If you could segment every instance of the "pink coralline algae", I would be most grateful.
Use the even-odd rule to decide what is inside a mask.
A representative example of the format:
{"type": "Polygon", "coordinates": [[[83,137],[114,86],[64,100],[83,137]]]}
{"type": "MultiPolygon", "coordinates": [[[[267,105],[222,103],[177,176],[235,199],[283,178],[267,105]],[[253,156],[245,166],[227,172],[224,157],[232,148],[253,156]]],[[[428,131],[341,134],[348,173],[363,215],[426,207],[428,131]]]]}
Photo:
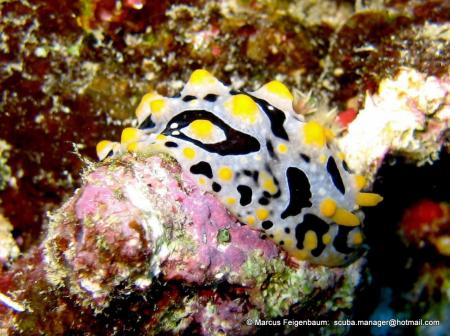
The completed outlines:
{"type": "Polygon", "coordinates": [[[301,262],[294,267],[286,254],[271,241],[262,238],[259,232],[237,222],[214,196],[199,188],[189,173],[183,171],[174,160],[164,155],[144,157],[126,155],[92,167],[85,173],[83,186],[57,211],[51,215],[46,235],[42,243],[5,273],[0,275],[1,291],[6,298],[1,306],[3,314],[0,321],[4,331],[34,334],[34,328],[44,333],[79,331],[108,334],[123,330],[146,334],[175,333],[191,330],[204,335],[221,334],[252,334],[259,327],[245,324],[246,319],[273,319],[282,318],[294,312],[298,318],[336,318],[347,316],[353,301],[353,293],[361,278],[360,271],[365,262],[362,258],[346,268],[329,268],[301,262]],[[125,311],[133,311],[134,320],[126,322],[121,314],[125,311]],[[104,318],[108,320],[107,330],[102,330],[104,318]],[[49,322],[60,318],[61,322],[49,322]]]}
{"type": "MultiPolygon", "coordinates": [[[[77,218],[68,220],[61,226],[59,220],[52,222],[46,242],[47,261],[55,285],[67,279],[68,275],[74,289],[87,299],[96,309],[102,309],[110,295],[110,290],[125,280],[133,280],[138,287],[147,287],[155,276],[162,274],[166,280],[180,279],[189,284],[209,283],[220,276],[228,278],[238,271],[250,253],[255,249],[259,250],[264,258],[271,259],[277,255],[277,249],[272,243],[260,239],[257,231],[244,230],[226,211],[212,195],[202,193],[188,175],[181,173],[179,182],[162,167],[163,161],[156,156],[137,165],[126,160],[113,170],[107,166],[102,166],[86,178],[87,185],[80,190],[77,201],[65,205],[73,208],[66,209],[65,213],[73,212],[77,218]],[[223,247],[218,243],[217,236],[220,229],[228,229],[234,243],[223,247]],[[139,267],[139,274],[129,277],[136,271],[128,266],[134,263],[139,267]]],[[[168,169],[176,169],[174,165],[168,169]]]]}

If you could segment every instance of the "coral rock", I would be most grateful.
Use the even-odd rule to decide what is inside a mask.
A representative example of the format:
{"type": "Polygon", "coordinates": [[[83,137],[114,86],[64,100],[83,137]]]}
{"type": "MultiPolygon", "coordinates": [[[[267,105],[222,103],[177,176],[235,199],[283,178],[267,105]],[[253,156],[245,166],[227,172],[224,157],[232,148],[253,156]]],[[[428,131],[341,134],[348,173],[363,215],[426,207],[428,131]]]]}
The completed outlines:
{"type": "Polygon", "coordinates": [[[0,282],[11,281],[0,290],[15,301],[22,312],[9,305],[0,321],[10,330],[19,330],[25,333],[36,328],[46,333],[63,332],[77,330],[110,334],[115,330],[131,330],[137,333],[156,334],[161,332],[178,333],[188,329],[206,335],[222,333],[243,334],[254,333],[259,326],[245,323],[246,319],[280,319],[295,311],[296,318],[309,319],[347,317],[355,289],[361,280],[361,268],[365,262],[364,257],[344,269],[310,265],[304,261],[293,267],[284,252],[271,241],[262,239],[259,232],[239,223],[214,196],[200,189],[190,174],[182,170],[174,160],[164,155],[145,157],[126,155],[92,167],[84,176],[84,185],[52,216],[43,243],[8,272],[0,276],[0,282]],[[120,313],[125,311],[134,316],[126,322],[120,313]],[[108,319],[108,330],[102,330],[103,319],[108,319]],[[22,275],[12,276],[20,270],[22,275]]]}
{"type": "Polygon", "coordinates": [[[445,131],[449,128],[450,118],[449,94],[450,86],[448,77],[439,78],[423,74],[409,68],[403,68],[394,79],[384,79],[380,84],[378,94],[374,95],[367,94],[364,107],[353,122],[348,127],[348,133],[338,141],[342,150],[348,154],[346,158],[349,165],[359,173],[368,171],[375,173],[386,153],[401,153],[411,160],[416,161],[420,164],[437,158],[439,150],[445,141],[445,131]]]}

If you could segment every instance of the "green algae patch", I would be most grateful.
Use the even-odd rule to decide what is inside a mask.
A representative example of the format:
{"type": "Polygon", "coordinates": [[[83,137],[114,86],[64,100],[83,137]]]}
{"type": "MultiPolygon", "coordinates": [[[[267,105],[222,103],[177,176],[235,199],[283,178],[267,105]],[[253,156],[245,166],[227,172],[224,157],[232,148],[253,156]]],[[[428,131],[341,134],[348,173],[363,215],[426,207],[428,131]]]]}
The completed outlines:
{"type": "Polygon", "coordinates": [[[193,302],[184,302],[181,306],[177,304],[173,303],[168,306],[170,307],[165,307],[159,314],[157,313],[154,318],[158,320],[156,328],[147,331],[151,335],[157,335],[161,333],[168,332],[176,332],[177,330],[181,330],[188,325],[190,321],[190,317],[189,304],[193,305],[195,302],[195,300],[190,300],[193,302]]]}
{"type": "Polygon", "coordinates": [[[347,275],[343,279],[341,285],[337,286],[335,291],[332,296],[325,304],[329,311],[335,311],[352,308],[355,294],[355,290],[361,282],[361,275],[358,271],[360,266],[353,264],[346,269],[347,275]]]}
{"type": "Polygon", "coordinates": [[[256,305],[264,307],[266,317],[271,318],[278,317],[287,314],[292,304],[303,301],[312,292],[312,285],[306,279],[302,273],[299,274],[294,270],[286,266],[283,260],[279,258],[268,260],[263,257],[256,251],[249,256],[249,257],[242,267],[243,276],[246,281],[253,282],[256,289],[262,288],[254,296],[256,305]]]}
{"type": "Polygon", "coordinates": [[[2,140],[0,140],[0,191],[5,189],[7,186],[11,177],[11,169],[7,163],[9,156],[9,152],[11,148],[11,146],[6,142],[2,140]]]}
{"type": "Polygon", "coordinates": [[[217,240],[219,244],[223,244],[228,243],[231,241],[231,235],[228,229],[220,229],[218,232],[217,236],[217,240]]]}
{"type": "Polygon", "coordinates": [[[358,272],[359,266],[352,266],[339,276],[339,272],[323,266],[311,266],[305,263],[300,264],[298,268],[291,268],[280,258],[268,260],[255,251],[242,266],[244,281],[252,284],[253,303],[263,309],[265,317],[274,318],[287,315],[294,306],[296,310],[308,309],[312,306],[319,307],[325,303],[327,310],[337,310],[351,307],[353,300],[354,289],[360,280],[360,276],[352,274],[358,272]],[[340,276],[342,285],[335,286],[340,276]],[[325,297],[333,297],[329,301],[325,301],[325,297]]]}

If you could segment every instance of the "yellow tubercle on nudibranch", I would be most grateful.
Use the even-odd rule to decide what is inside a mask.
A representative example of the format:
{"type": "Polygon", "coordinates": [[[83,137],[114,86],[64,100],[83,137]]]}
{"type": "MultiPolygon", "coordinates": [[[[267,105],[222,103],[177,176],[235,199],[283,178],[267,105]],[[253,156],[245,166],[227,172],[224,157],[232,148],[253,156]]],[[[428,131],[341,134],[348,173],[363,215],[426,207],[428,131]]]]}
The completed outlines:
{"type": "Polygon", "coordinates": [[[306,250],[311,251],[316,248],[317,248],[318,242],[317,236],[316,233],[312,230],[310,230],[306,232],[304,240],[304,248],[305,246],[306,250]]]}
{"type": "Polygon", "coordinates": [[[260,208],[256,210],[256,217],[260,220],[262,221],[267,219],[269,216],[269,211],[265,208],[260,208]]]}
{"type": "Polygon", "coordinates": [[[352,236],[352,242],[354,245],[358,245],[362,244],[363,240],[363,237],[361,233],[359,232],[355,232],[352,236]]]}
{"type": "Polygon", "coordinates": [[[375,206],[383,200],[383,197],[375,193],[366,193],[360,192],[356,194],[356,197],[355,202],[360,206],[375,206]]]}
{"type": "Polygon", "coordinates": [[[270,102],[272,106],[284,111],[293,112],[293,102],[294,98],[292,94],[286,86],[282,83],[278,81],[274,80],[264,85],[260,88],[252,93],[253,96],[257,98],[263,99],[270,102]]]}
{"type": "Polygon", "coordinates": [[[156,114],[160,114],[164,109],[166,105],[166,102],[162,99],[158,99],[150,102],[150,108],[152,113],[156,114]]]}
{"type": "Polygon", "coordinates": [[[277,95],[282,98],[287,99],[291,101],[293,100],[293,96],[292,94],[286,86],[282,83],[278,81],[272,81],[264,85],[264,86],[268,91],[277,95]]]}
{"type": "Polygon", "coordinates": [[[131,144],[129,143],[137,142],[139,139],[140,134],[140,130],[135,128],[128,127],[123,130],[121,136],[121,144],[126,145],[131,144]]]}
{"type": "Polygon", "coordinates": [[[336,223],[340,225],[353,227],[351,226],[357,226],[361,223],[359,219],[356,215],[349,211],[345,209],[341,208],[337,208],[334,215],[332,217],[335,223],[336,223]]]}
{"type": "Polygon", "coordinates": [[[253,92],[236,91],[223,84],[206,70],[195,70],[178,97],[164,97],[152,92],[144,96],[136,111],[139,128],[127,128],[123,131],[120,143],[103,140],[97,146],[97,154],[101,160],[127,151],[149,153],[164,152],[174,157],[184,169],[192,174],[200,187],[217,195],[226,208],[243,223],[261,231],[295,258],[329,266],[337,266],[351,262],[359,255],[358,248],[363,242],[361,227],[362,215],[359,206],[376,206],[383,198],[375,193],[361,192],[368,184],[363,176],[352,174],[346,165],[344,154],[338,151],[333,141],[334,134],[316,121],[305,122],[293,111],[293,95],[285,85],[278,81],[272,81],[253,92]]]}
{"type": "Polygon", "coordinates": [[[322,164],[325,164],[327,161],[327,156],[325,154],[321,154],[318,158],[318,162],[322,164]]]}
{"type": "Polygon", "coordinates": [[[280,154],[284,154],[288,152],[288,146],[286,144],[282,143],[277,146],[277,152],[280,154]]]}
{"type": "Polygon", "coordinates": [[[331,141],[335,138],[335,134],[334,133],[331,129],[327,128],[324,128],[324,133],[327,141],[331,141]]]}
{"type": "Polygon", "coordinates": [[[320,210],[323,216],[330,217],[332,217],[336,212],[337,207],[336,203],[333,199],[329,198],[325,198],[320,204],[320,210]]]}
{"type": "Polygon", "coordinates": [[[139,150],[139,144],[136,142],[134,142],[127,145],[127,151],[132,152],[138,152],[139,150]]]}
{"type": "Polygon", "coordinates": [[[139,124],[140,124],[152,113],[150,105],[153,101],[163,98],[160,95],[154,92],[150,92],[146,94],[145,94],[141,100],[141,101],[136,110],[135,114],[138,120],[139,124]]]}
{"type": "Polygon", "coordinates": [[[333,237],[329,234],[327,233],[322,236],[322,240],[323,244],[328,245],[330,242],[331,244],[332,238],[333,237]]]}
{"type": "Polygon", "coordinates": [[[156,140],[159,141],[166,141],[167,139],[167,137],[163,134],[159,134],[156,136],[156,140]]]}
{"type": "Polygon", "coordinates": [[[206,144],[216,143],[221,141],[226,138],[222,129],[221,129],[215,125],[210,121],[205,119],[199,119],[192,122],[186,130],[185,134],[193,139],[200,141],[206,144]]]}
{"type": "Polygon", "coordinates": [[[196,153],[194,149],[189,147],[187,147],[183,149],[183,154],[185,158],[186,156],[186,158],[191,160],[195,158],[196,153]]]}
{"type": "Polygon", "coordinates": [[[199,85],[204,85],[213,84],[218,80],[207,71],[203,69],[198,69],[193,72],[190,77],[188,81],[188,84],[199,85]]]}
{"type": "Polygon", "coordinates": [[[358,191],[363,189],[364,188],[365,188],[367,182],[365,177],[361,175],[354,175],[354,179],[355,181],[356,187],[358,191]]]}
{"type": "Polygon", "coordinates": [[[268,174],[266,172],[262,172],[260,175],[261,183],[261,188],[265,191],[269,192],[270,194],[274,194],[277,192],[277,188],[272,177],[268,174]]]}
{"type": "Polygon", "coordinates": [[[311,121],[304,124],[303,127],[304,138],[304,142],[309,145],[313,145],[321,148],[321,147],[325,146],[327,140],[324,128],[318,123],[314,121],[311,121]]]}
{"type": "Polygon", "coordinates": [[[224,105],[229,111],[232,116],[236,118],[241,122],[250,124],[254,124],[258,119],[260,110],[254,100],[252,100],[249,96],[242,94],[237,94],[239,95],[232,96],[224,105]]]}
{"type": "Polygon", "coordinates": [[[222,167],[220,167],[218,171],[218,178],[222,181],[231,181],[231,180],[233,177],[233,172],[231,168],[226,166],[222,167]]]}
{"type": "Polygon", "coordinates": [[[109,154],[113,149],[113,142],[106,140],[102,140],[97,144],[96,149],[97,156],[98,156],[100,160],[102,160],[108,156],[109,154]]]}
{"type": "Polygon", "coordinates": [[[236,202],[236,198],[232,197],[227,197],[226,200],[226,204],[230,205],[234,205],[236,202]]]}
{"type": "Polygon", "coordinates": [[[256,223],[256,220],[254,216],[247,216],[244,220],[244,222],[248,223],[247,224],[252,226],[253,225],[256,223]]]}

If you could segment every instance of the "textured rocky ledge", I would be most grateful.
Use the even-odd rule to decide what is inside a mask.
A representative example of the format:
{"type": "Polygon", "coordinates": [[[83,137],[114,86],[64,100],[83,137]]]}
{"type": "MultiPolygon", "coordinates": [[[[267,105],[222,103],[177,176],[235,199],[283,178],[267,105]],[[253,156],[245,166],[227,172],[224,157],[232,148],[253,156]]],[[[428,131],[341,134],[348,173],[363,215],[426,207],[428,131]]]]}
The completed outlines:
{"type": "Polygon", "coordinates": [[[300,263],[296,266],[273,242],[261,238],[261,233],[237,222],[215,198],[199,189],[189,174],[181,171],[177,163],[167,156],[135,157],[127,155],[102,164],[92,165],[84,175],[84,184],[60,209],[51,215],[50,223],[42,243],[0,277],[1,292],[8,294],[3,302],[1,322],[4,329],[12,333],[32,334],[38,331],[52,334],[82,331],[86,334],[128,332],[151,334],[170,332],[194,331],[203,334],[248,334],[256,331],[258,327],[245,324],[246,319],[275,319],[290,316],[299,319],[334,319],[343,317],[350,312],[356,287],[361,279],[362,258],[346,268],[331,268],[300,263]]]}

